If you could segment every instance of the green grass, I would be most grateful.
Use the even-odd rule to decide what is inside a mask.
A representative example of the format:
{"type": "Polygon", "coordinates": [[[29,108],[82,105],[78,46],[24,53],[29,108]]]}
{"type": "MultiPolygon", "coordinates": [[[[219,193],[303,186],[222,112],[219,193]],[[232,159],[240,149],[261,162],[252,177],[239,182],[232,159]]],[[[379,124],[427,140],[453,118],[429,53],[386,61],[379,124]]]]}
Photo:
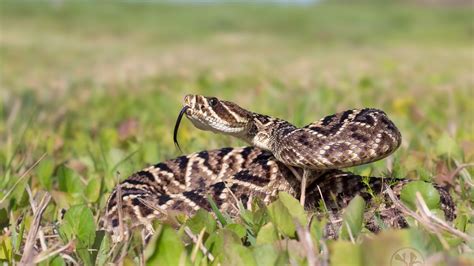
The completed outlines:
{"type": "MultiPolygon", "coordinates": [[[[425,180],[438,180],[452,172],[460,165],[474,162],[473,84],[474,55],[473,50],[474,25],[472,8],[450,6],[397,5],[390,2],[349,4],[338,2],[307,6],[247,5],[177,5],[74,1],[63,3],[0,1],[0,201],[0,225],[7,228],[0,237],[0,259],[16,260],[22,253],[21,227],[29,228],[33,219],[27,188],[35,195],[43,191],[51,192],[52,198],[41,220],[46,232],[58,218],[59,209],[84,204],[88,208],[74,207],[83,217],[98,217],[110,192],[118,181],[147,165],[180,155],[172,143],[172,127],[186,93],[212,95],[233,101],[252,110],[286,119],[300,126],[335,112],[357,107],[376,107],[385,110],[401,130],[404,139],[401,147],[393,156],[393,165],[387,160],[354,169],[358,173],[385,174],[388,166],[394,169],[396,175],[425,180]],[[28,171],[41,158],[38,166],[28,171]]],[[[464,259],[472,259],[472,245],[449,239],[449,248],[443,247],[419,225],[413,229],[391,232],[369,239],[359,236],[355,244],[340,240],[318,243],[316,249],[323,250],[328,245],[332,262],[339,259],[336,250],[348,250],[363,257],[358,249],[378,253],[377,245],[392,238],[411,245],[414,237],[431,240],[415,245],[429,258],[441,252],[455,258],[464,253],[464,259]]],[[[240,240],[241,224],[217,231],[216,239],[231,238],[232,248],[221,250],[225,259],[239,257],[247,263],[251,254],[258,258],[288,262],[289,257],[303,264],[305,258],[290,250],[299,249],[295,237],[289,237],[288,251],[275,250],[272,245],[272,229],[267,223],[263,240],[244,247],[240,240]]],[[[458,208],[457,230],[473,233],[473,215],[472,168],[466,168],[455,177],[452,192],[458,208]]],[[[245,145],[237,140],[198,131],[185,121],[180,132],[180,142],[185,153],[227,146],[245,145]]],[[[159,247],[163,243],[183,243],[175,232],[164,227],[154,243],[159,247]]],[[[63,235],[58,244],[63,247],[71,236],[81,238],[72,228],[70,236],[63,235]]],[[[131,247],[126,262],[136,261],[138,252],[131,247]]],[[[69,253],[76,260],[85,263],[83,251],[69,253]]],[[[110,250],[105,239],[98,253],[110,250]]],[[[190,258],[193,245],[183,246],[190,258]]],[[[64,261],[61,257],[52,257],[55,264],[64,261]]],[[[251,222],[258,221],[258,214],[252,214],[251,222]]],[[[155,256],[181,256],[173,253],[159,255],[155,256]]],[[[95,224],[84,230],[95,230],[95,224]]]]}

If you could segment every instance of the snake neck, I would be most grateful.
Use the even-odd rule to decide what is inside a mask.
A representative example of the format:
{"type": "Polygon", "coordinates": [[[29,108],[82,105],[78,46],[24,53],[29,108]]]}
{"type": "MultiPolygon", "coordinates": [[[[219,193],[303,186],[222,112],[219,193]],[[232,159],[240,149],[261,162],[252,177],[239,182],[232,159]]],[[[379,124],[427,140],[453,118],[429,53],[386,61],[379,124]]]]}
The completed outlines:
{"type": "Polygon", "coordinates": [[[275,118],[269,116],[256,113],[252,113],[252,118],[247,125],[246,130],[246,134],[243,135],[242,139],[252,145],[265,150],[269,151],[274,154],[276,154],[283,139],[288,137],[290,133],[297,129],[297,127],[287,121],[281,119],[275,118]]]}

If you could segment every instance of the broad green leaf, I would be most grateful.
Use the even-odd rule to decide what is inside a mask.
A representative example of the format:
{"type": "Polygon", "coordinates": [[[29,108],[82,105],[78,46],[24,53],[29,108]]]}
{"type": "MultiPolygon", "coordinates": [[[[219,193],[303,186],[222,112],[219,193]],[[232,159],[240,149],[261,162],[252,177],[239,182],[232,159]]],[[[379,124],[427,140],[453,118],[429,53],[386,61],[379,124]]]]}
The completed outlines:
{"type": "Polygon", "coordinates": [[[183,244],[177,233],[171,226],[167,225],[163,225],[162,229],[159,233],[159,235],[157,238],[153,239],[155,243],[147,248],[146,254],[149,254],[147,260],[147,265],[190,265],[190,262],[188,258],[183,244]],[[151,250],[147,249],[154,248],[151,250]]]}
{"type": "Polygon", "coordinates": [[[45,189],[50,190],[52,186],[52,177],[54,170],[54,163],[53,159],[48,158],[41,161],[39,165],[37,167],[36,172],[40,183],[45,189]]]}
{"type": "MultiPolygon", "coordinates": [[[[11,203],[10,203],[13,208],[11,209],[15,210],[26,206],[29,206],[29,196],[27,192],[26,191],[26,185],[28,181],[27,177],[21,181],[18,184],[13,191],[10,197],[11,197],[11,203]]],[[[15,181],[18,177],[14,177],[15,181]]]]}
{"type": "Polygon", "coordinates": [[[416,192],[420,192],[423,198],[427,205],[431,209],[435,209],[440,208],[440,196],[438,191],[434,188],[432,184],[422,181],[413,181],[404,186],[401,192],[400,197],[402,201],[409,207],[414,210],[416,209],[416,192]]]}
{"type": "Polygon", "coordinates": [[[253,248],[253,255],[255,259],[257,265],[262,266],[266,266],[277,265],[276,263],[278,259],[278,255],[279,253],[275,248],[273,244],[264,244],[262,245],[258,245],[253,248]]]}
{"type": "MultiPolygon", "coordinates": [[[[474,237],[474,224],[472,223],[468,223],[466,227],[466,231],[465,232],[472,237],[473,235],[474,237]]],[[[474,249],[474,241],[470,241],[466,244],[468,244],[469,248],[474,249]]]]}
{"type": "Polygon", "coordinates": [[[293,221],[293,217],[291,216],[290,212],[280,200],[276,200],[276,201],[272,203],[267,207],[270,218],[277,229],[284,234],[289,237],[295,237],[295,225],[293,221]]]}
{"type": "Polygon", "coordinates": [[[361,248],[359,244],[352,244],[352,242],[339,240],[340,241],[334,241],[330,242],[329,246],[329,250],[330,258],[331,265],[337,265],[358,266],[363,266],[362,259],[362,253],[361,248]]]}
{"type": "Polygon", "coordinates": [[[47,265],[52,266],[62,266],[66,265],[65,261],[64,260],[61,256],[58,255],[56,256],[51,260],[49,262],[47,265]]]}
{"type": "Polygon", "coordinates": [[[276,265],[288,265],[289,263],[290,257],[287,251],[285,250],[279,252],[277,260],[275,264],[276,265]]]}
{"type": "Polygon", "coordinates": [[[96,231],[95,221],[93,215],[91,211],[87,206],[83,205],[77,205],[71,207],[66,213],[62,224],[59,231],[61,236],[66,243],[76,238],[76,250],[83,261],[84,264],[91,265],[93,263],[91,259],[90,253],[88,250],[94,243],[96,231]]]}
{"type": "Polygon", "coordinates": [[[1,236],[0,237],[0,261],[7,261],[11,262],[12,260],[11,255],[13,254],[12,249],[13,248],[12,245],[11,238],[5,235],[1,236]]]}
{"type": "Polygon", "coordinates": [[[2,229],[8,226],[10,222],[9,220],[9,216],[7,210],[8,209],[3,208],[1,209],[0,210],[0,229],[2,229]]]}
{"type": "Polygon", "coordinates": [[[249,231],[254,232],[258,232],[263,225],[267,222],[269,218],[268,216],[266,207],[264,208],[260,208],[258,204],[255,204],[255,206],[253,206],[253,211],[250,211],[245,209],[241,209],[240,212],[240,217],[244,220],[244,224],[247,226],[249,231]]]}
{"type": "Polygon", "coordinates": [[[268,213],[273,223],[277,229],[286,235],[290,237],[295,237],[295,221],[297,221],[301,226],[305,226],[307,218],[303,208],[298,201],[286,192],[279,192],[279,199],[268,206],[268,213]]]}
{"type": "Polygon", "coordinates": [[[217,224],[215,220],[210,213],[202,209],[199,209],[195,215],[191,218],[186,221],[186,224],[191,230],[194,234],[199,234],[201,230],[205,227],[206,228],[206,232],[210,234],[210,233],[214,232],[217,226],[217,224]]]}
{"type": "MultiPolygon", "coordinates": [[[[103,242],[107,242],[110,239],[107,239],[108,235],[104,230],[98,230],[97,232],[96,230],[95,240],[90,250],[91,254],[92,261],[96,262],[93,264],[97,264],[97,258],[99,254],[99,251],[103,243],[103,242]]],[[[140,232],[137,230],[135,230],[135,232],[140,232]]],[[[141,240],[141,235],[140,238],[141,240]]]]}
{"type": "Polygon", "coordinates": [[[91,178],[88,183],[84,192],[85,196],[88,198],[89,202],[95,202],[99,199],[100,193],[101,184],[100,186],[100,180],[95,178],[91,178]]]}
{"type": "Polygon", "coordinates": [[[455,228],[463,232],[465,232],[467,224],[468,224],[469,220],[469,216],[466,214],[459,214],[454,221],[455,228]]]}
{"type": "Polygon", "coordinates": [[[224,228],[225,229],[219,229],[217,230],[212,234],[210,236],[205,242],[205,245],[211,253],[217,256],[221,257],[223,254],[225,249],[231,245],[236,244],[241,245],[242,243],[241,239],[233,232],[229,230],[224,228]]]}
{"type": "Polygon", "coordinates": [[[277,231],[273,223],[269,222],[262,227],[258,233],[256,243],[259,244],[272,243],[279,239],[277,231]]]}
{"type": "Polygon", "coordinates": [[[225,244],[224,252],[222,260],[222,264],[225,265],[233,265],[237,266],[240,265],[244,265],[248,266],[257,265],[252,253],[250,249],[246,247],[245,247],[239,243],[230,243],[226,245],[225,244]]]}
{"type": "Polygon", "coordinates": [[[297,263],[297,265],[301,265],[305,263],[307,255],[306,249],[303,246],[301,242],[296,240],[297,239],[284,239],[286,240],[282,240],[276,245],[283,245],[287,252],[288,252],[289,260],[297,263]]]}
{"type": "Polygon", "coordinates": [[[71,207],[66,213],[62,224],[60,228],[60,232],[65,239],[70,240],[75,238],[90,247],[94,243],[95,235],[95,223],[93,215],[90,209],[85,205],[77,205],[71,207]]]}
{"type": "Polygon", "coordinates": [[[111,239],[110,235],[107,233],[106,233],[103,238],[98,251],[95,264],[101,266],[106,265],[107,262],[109,258],[109,254],[112,242],[111,239]]]}
{"type": "Polygon", "coordinates": [[[80,177],[71,169],[63,165],[58,168],[58,169],[57,173],[59,182],[59,186],[60,190],[65,192],[72,193],[78,193],[82,192],[84,186],[81,182],[80,177]]]}
{"type": "Polygon", "coordinates": [[[241,238],[245,237],[246,233],[246,231],[245,227],[239,224],[235,224],[235,223],[233,224],[229,224],[225,226],[225,228],[233,232],[240,238],[241,238]]]}
{"type": "Polygon", "coordinates": [[[350,234],[351,234],[354,239],[356,239],[360,232],[362,228],[363,224],[363,217],[365,209],[365,202],[363,198],[358,195],[352,199],[347,207],[344,211],[343,216],[343,221],[341,227],[341,232],[340,237],[347,240],[350,239],[350,234]],[[349,232],[350,228],[350,233],[349,232]]]}
{"type": "Polygon", "coordinates": [[[20,251],[21,246],[23,242],[23,237],[25,233],[26,223],[27,223],[27,219],[23,219],[19,225],[12,227],[15,229],[11,230],[12,233],[11,238],[14,250],[15,253],[19,253],[20,251]]]}
{"type": "Polygon", "coordinates": [[[327,221],[326,219],[318,220],[317,218],[313,218],[310,225],[310,232],[313,240],[315,244],[318,243],[323,238],[325,230],[325,227],[327,223],[327,221]]]}
{"type": "Polygon", "coordinates": [[[305,226],[307,222],[307,218],[303,207],[298,200],[297,200],[292,196],[285,192],[280,192],[279,195],[279,199],[288,210],[289,210],[290,214],[293,218],[297,219],[301,226],[305,226]]]}

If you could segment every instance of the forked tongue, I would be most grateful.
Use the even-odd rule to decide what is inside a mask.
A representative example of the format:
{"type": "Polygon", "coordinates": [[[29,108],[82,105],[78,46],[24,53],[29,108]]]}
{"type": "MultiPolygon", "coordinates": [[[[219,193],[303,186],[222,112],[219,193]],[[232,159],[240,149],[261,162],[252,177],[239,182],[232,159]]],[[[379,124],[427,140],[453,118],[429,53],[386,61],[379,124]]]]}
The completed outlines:
{"type": "Polygon", "coordinates": [[[189,108],[188,106],[184,106],[181,110],[177,118],[174,129],[173,138],[174,143],[178,149],[179,149],[181,153],[182,151],[180,147],[177,139],[177,135],[179,127],[181,121],[183,116],[188,108],[189,108]]]}

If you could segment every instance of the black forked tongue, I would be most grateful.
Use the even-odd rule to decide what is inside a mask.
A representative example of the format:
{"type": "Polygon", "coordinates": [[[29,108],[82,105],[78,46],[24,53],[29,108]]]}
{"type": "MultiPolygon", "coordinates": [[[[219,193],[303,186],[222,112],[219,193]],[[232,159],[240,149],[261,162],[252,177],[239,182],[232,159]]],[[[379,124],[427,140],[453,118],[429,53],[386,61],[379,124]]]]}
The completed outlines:
{"type": "Polygon", "coordinates": [[[184,106],[181,110],[177,118],[174,129],[173,138],[174,143],[178,149],[179,149],[181,153],[182,151],[180,147],[177,139],[177,135],[179,127],[181,121],[183,116],[188,108],[189,108],[188,106],[184,106]]]}

